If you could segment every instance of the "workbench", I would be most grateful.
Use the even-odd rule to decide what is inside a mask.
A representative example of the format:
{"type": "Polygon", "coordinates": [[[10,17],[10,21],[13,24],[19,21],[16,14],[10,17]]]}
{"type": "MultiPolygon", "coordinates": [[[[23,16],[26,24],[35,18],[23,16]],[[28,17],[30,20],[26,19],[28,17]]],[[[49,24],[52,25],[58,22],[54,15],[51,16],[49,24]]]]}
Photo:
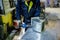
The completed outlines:
{"type": "Polygon", "coordinates": [[[46,21],[38,18],[40,17],[35,17],[31,19],[31,25],[27,30],[25,34],[23,36],[21,40],[57,40],[56,36],[51,34],[50,32],[45,30],[42,31],[43,28],[44,30],[43,24],[43,23],[46,21]]]}
{"type": "Polygon", "coordinates": [[[25,34],[22,38],[21,40],[57,40],[56,36],[55,36],[51,34],[47,31],[42,31],[44,32],[39,33],[33,30],[32,26],[30,29],[29,27],[25,34]]]}

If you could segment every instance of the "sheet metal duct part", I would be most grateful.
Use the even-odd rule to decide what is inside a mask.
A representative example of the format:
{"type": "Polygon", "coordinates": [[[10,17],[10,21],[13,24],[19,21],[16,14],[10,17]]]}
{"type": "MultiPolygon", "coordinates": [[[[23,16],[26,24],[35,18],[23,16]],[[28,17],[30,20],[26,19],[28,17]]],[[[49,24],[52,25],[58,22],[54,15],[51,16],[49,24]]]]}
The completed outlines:
{"type": "Polygon", "coordinates": [[[38,32],[42,32],[42,27],[43,29],[42,25],[44,21],[45,20],[42,20],[38,17],[34,17],[32,18],[31,19],[31,25],[34,31],[38,32]]]}

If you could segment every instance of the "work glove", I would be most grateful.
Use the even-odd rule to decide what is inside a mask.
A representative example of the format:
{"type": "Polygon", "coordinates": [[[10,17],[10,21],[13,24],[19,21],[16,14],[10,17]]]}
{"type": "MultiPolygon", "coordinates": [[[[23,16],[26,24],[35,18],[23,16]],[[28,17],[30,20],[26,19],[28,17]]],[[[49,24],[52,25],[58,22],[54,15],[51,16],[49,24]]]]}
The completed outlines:
{"type": "Polygon", "coordinates": [[[13,24],[16,29],[18,29],[21,21],[19,20],[14,20],[13,24]]]}
{"type": "Polygon", "coordinates": [[[22,28],[26,28],[26,24],[23,22],[21,25],[22,28]]]}

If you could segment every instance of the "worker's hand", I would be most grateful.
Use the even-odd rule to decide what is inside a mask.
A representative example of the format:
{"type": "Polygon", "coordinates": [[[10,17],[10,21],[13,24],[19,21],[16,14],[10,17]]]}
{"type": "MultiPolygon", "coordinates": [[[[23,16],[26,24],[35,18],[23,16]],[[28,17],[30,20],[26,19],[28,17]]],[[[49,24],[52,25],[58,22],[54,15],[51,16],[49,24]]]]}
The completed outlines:
{"type": "Polygon", "coordinates": [[[26,24],[23,22],[21,25],[21,27],[26,28],[26,24]]]}
{"type": "Polygon", "coordinates": [[[15,28],[19,28],[19,26],[20,20],[14,20],[13,24],[15,28]]]}

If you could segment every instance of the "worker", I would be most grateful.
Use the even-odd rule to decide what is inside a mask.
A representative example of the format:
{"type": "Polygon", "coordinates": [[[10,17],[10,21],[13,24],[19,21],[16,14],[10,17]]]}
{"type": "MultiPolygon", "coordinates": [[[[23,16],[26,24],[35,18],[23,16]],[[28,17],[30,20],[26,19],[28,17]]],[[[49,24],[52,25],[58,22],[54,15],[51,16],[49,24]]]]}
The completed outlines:
{"type": "Polygon", "coordinates": [[[21,20],[21,24],[22,24],[20,33],[23,33],[21,35],[25,33],[25,30],[27,26],[25,25],[29,25],[31,22],[31,17],[39,17],[40,15],[40,0],[17,0],[16,13],[16,20],[13,22],[16,22],[18,25],[21,20]]]}

